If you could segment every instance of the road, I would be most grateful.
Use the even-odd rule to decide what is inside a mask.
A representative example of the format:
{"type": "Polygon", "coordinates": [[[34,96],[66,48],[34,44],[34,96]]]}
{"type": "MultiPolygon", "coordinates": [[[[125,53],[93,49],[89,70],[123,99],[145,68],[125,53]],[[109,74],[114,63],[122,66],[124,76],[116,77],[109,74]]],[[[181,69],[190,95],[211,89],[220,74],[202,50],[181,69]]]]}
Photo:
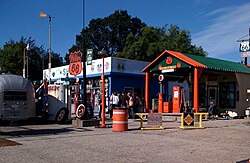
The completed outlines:
{"type": "Polygon", "coordinates": [[[22,145],[8,146],[0,147],[0,163],[69,163],[86,162],[97,163],[101,162],[106,163],[114,162],[121,163],[140,163],[144,162],[163,163],[185,163],[190,162],[215,163],[233,163],[245,160],[250,158],[250,125],[244,119],[224,120],[209,120],[204,122],[205,129],[200,129],[184,130],[179,128],[179,120],[175,121],[174,118],[168,117],[163,121],[164,130],[152,130],[142,131],[138,129],[140,123],[129,119],[129,130],[124,132],[113,132],[111,128],[97,128],[93,127],[75,128],[71,124],[65,125],[50,124],[42,125],[3,126],[0,126],[0,138],[5,138],[21,144],[22,145]]]}

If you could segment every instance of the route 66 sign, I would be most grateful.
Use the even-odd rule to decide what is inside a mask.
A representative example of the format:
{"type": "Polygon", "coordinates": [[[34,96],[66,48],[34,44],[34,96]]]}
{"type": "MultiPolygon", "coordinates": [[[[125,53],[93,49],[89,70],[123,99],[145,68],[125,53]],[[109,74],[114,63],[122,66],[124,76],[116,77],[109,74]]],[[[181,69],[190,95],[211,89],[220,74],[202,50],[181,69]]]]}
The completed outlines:
{"type": "Polygon", "coordinates": [[[240,52],[243,52],[250,51],[249,42],[250,41],[243,41],[245,42],[241,42],[240,47],[240,52]]]}
{"type": "Polygon", "coordinates": [[[69,60],[70,60],[69,69],[69,73],[72,75],[76,76],[81,73],[82,69],[82,65],[81,61],[82,55],[81,51],[77,51],[70,53],[69,60]]]}

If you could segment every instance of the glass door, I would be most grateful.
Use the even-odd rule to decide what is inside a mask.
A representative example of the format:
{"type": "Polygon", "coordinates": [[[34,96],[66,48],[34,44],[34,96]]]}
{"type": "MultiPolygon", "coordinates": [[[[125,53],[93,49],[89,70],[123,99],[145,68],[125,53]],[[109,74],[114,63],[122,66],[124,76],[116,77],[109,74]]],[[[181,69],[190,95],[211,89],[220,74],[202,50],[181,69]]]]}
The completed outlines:
{"type": "Polygon", "coordinates": [[[218,87],[216,86],[208,86],[207,92],[208,90],[208,97],[207,95],[208,99],[208,107],[210,104],[217,105],[218,101],[218,87]]]}

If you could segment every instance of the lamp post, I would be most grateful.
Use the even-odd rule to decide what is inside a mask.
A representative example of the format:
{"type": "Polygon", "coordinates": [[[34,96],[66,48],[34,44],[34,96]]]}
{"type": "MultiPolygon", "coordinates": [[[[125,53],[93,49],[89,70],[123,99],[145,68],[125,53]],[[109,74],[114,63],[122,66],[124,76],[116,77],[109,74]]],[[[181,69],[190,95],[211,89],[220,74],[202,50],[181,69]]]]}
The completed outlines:
{"type": "Polygon", "coordinates": [[[101,89],[102,87],[102,120],[101,127],[105,128],[106,127],[105,120],[105,102],[106,104],[105,99],[105,89],[104,74],[104,57],[106,53],[107,52],[103,49],[97,53],[100,55],[102,55],[102,74],[101,78],[102,84],[101,89]]]}
{"type": "Polygon", "coordinates": [[[48,63],[49,75],[49,81],[50,83],[51,68],[51,22],[52,18],[55,18],[50,16],[52,15],[47,15],[46,13],[42,12],[40,12],[39,17],[42,18],[48,18],[49,22],[49,28],[48,26],[49,30],[49,41],[48,39],[49,43],[49,59],[48,63]]]}
{"type": "Polygon", "coordinates": [[[26,76],[25,74],[26,68],[25,69],[26,66],[26,54],[24,53],[26,53],[25,49],[27,48],[24,48],[23,55],[23,78],[27,77],[26,76]]]}
{"type": "Polygon", "coordinates": [[[27,71],[27,79],[28,77],[28,56],[29,44],[26,44],[28,45],[24,48],[23,57],[23,76],[25,79],[26,75],[26,69],[27,71]],[[26,53],[27,50],[27,55],[26,53]],[[26,67],[27,64],[27,69],[26,67]]]}

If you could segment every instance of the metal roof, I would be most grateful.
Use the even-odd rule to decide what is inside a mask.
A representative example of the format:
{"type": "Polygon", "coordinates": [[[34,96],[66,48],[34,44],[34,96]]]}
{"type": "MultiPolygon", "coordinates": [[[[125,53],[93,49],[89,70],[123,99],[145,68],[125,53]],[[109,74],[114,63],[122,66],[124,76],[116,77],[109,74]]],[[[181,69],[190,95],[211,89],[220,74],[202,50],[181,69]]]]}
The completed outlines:
{"type": "Polygon", "coordinates": [[[159,63],[162,59],[164,59],[167,54],[169,54],[194,67],[201,67],[201,68],[214,70],[221,71],[226,71],[240,73],[250,73],[250,68],[245,65],[244,64],[235,62],[218,59],[202,56],[195,55],[189,54],[185,54],[178,52],[166,50],[164,52],[160,54],[157,58],[145,67],[142,71],[143,72],[149,71],[153,68],[152,67],[159,63]]]}
{"type": "Polygon", "coordinates": [[[241,73],[250,73],[250,68],[245,65],[244,64],[235,62],[229,61],[218,59],[207,57],[195,55],[189,54],[184,54],[188,57],[194,60],[195,60],[200,63],[207,66],[207,69],[209,69],[221,71],[225,71],[241,73]]]}

